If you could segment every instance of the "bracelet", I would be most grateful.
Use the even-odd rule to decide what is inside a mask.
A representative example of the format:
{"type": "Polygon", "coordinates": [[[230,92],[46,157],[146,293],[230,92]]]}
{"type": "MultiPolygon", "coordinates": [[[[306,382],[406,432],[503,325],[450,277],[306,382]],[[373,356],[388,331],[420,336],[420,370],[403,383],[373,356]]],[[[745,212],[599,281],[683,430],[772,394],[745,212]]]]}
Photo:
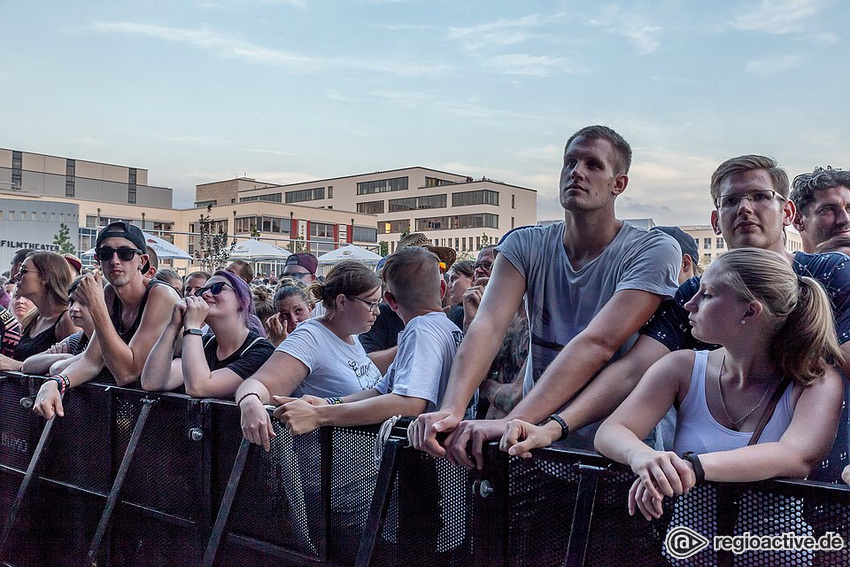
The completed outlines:
{"type": "Polygon", "coordinates": [[[203,337],[203,332],[201,329],[193,328],[188,328],[183,331],[182,336],[185,337],[188,335],[192,335],[196,336],[203,337]]]}
{"type": "Polygon", "coordinates": [[[54,375],[49,377],[49,379],[56,381],[60,395],[64,395],[66,388],[66,382],[67,378],[62,375],[54,375]]]}
{"type": "Polygon", "coordinates": [[[241,404],[244,399],[250,396],[256,396],[262,404],[262,400],[257,392],[250,392],[245,394],[239,399],[236,406],[241,408],[241,404]]]}
{"type": "Polygon", "coordinates": [[[330,398],[325,398],[325,401],[330,405],[338,405],[343,403],[342,399],[339,397],[328,397],[330,398]]]}
{"type": "Polygon", "coordinates": [[[570,428],[560,415],[556,414],[552,414],[548,419],[544,421],[541,425],[543,425],[551,421],[555,421],[561,428],[561,436],[555,441],[563,441],[568,437],[570,432],[570,428]]]}
{"type": "Polygon", "coordinates": [[[690,452],[685,452],[682,456],[682,458],[690,463],[693,467],[696,478],[696,485],[700,485],[705,483],[705,472],[698,455],[696,453],[688,451],[690,452]]]}

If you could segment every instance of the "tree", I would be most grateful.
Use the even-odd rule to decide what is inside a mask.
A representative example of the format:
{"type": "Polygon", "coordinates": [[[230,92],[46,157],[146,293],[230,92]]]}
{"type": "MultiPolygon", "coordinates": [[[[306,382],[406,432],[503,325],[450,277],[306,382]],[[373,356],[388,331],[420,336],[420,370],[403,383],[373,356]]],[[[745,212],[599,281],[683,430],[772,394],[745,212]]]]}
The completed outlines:
{"type": "Polygon", "coordinates": [[[258,238],[262,235],[261,234],[256,224],[252,224],[251,226],[250,235],[251,238],[258,238]]]}
{"type": "Polygon", "coordinates": [[[211,220],[212,205],[208,205],[206,215],[202,215],[199,219],[199,230],[198,245],[194,253],[195,257],[206,271],[213,272],[224,267],[236,244],[235,235],[228,246],[228,236],[224,228],[223,222],[211,220]]]}
{"type": "Polygon", "coordinates": [[[69,227],[64,223],[60,223],[59,232],[54,236],[53,245],[54,245],[59,247],[58,254],[72,254],[76,255],[76,249],[69,236],[69,227]]]}
{"type": "Polygon", "coordinates": [[[387,256],[389,253],[389,243],[385,241],[380,241],[379,243],[380,249],[379,254],[382,256],[387,256]]]}

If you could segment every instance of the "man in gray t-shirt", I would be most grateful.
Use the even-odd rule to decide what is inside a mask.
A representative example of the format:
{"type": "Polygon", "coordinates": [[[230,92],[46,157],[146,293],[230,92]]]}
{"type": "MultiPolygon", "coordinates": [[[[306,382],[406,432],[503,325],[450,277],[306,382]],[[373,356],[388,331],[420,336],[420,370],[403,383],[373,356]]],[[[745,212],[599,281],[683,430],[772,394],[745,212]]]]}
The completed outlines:
{"type": "Polygon", "coordinates": [[[536,424],[572,400],[606,363],[628,351],[639,330],[665,297],[675,294],[681,252],[676,242],[665,234],[650,232],[627,225],[614,216],[615,198],[627,188],[631,151],[626,141],[609,127],[591,126],[578,131],[567,141],[560,181],[560,201],[565,210],[565,221],[551,226],[518,230],[509,236],[501,247],[477,315],[455,359],[441,411],[420,415],[411,429],[414,446],[467,467],[482,466],[481,443],[500,438],[510,419],[519,418],[536,424]],[[501,343],[508,326],[523,297],[527,296],[531,345],[526,386],[535,386],[507,417],[499,420],[461,422],[466,405],[483,378],[501,343]],[[450,433],[441,445],[436,439],[437,433],[450,433]]]}

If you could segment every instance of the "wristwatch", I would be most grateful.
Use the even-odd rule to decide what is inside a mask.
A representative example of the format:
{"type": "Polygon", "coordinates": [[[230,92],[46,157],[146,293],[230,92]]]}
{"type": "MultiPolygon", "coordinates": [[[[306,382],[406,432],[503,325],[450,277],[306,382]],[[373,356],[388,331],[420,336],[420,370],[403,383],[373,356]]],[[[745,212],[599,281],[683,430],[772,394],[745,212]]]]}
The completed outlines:
{"type": "Polygon", "coordinates": [[[182,336],[184,337],[188,335],[194,335],[196,336],[203,337],[203,333],[201,329],[194,328],[184,329],[182,336]]]}

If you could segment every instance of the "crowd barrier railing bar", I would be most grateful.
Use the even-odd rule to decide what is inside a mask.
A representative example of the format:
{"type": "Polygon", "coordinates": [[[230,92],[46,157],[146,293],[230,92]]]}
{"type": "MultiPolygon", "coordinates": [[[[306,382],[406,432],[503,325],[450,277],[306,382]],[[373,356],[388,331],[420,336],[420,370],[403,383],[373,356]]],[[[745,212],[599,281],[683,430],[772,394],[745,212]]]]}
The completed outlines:
{"type": "Polygon", "coordinates": [[[326,428],[294,438],[274,419],[275,435],[270,453],[241,439],[238,409],[232,401],[194,399],[178,394],[158,394],[92,383],[70,390],[63,399],[67,416],[46,422],[30,410],[43,378],[3,372],[0,381],[0,564],[20,567],[50,565],[178,565],[182,567],[273,563],[287,565],[502,565],[508,567],[642,565],[850,565],[850,487],[806,481],[775,480],[743,484],[708,484],[665,504],[665,516],[652,522],[627,515],[625,501],[634,476],[628,469],[591,452],[551,448],[535,451],[533,459],[511,458],[489,445],[482,470],[469,471],[408,448],[404,418],[390,430],[377,468],[372,455],[379,428],[326,428]],[[665,537],[679,525],[687,525],[709,540],[715,535],[777,535],[787,531],[819,538],[833,532],[846,543],[840,551],[792,550],[738,553],[708,548],[681,562],[664,545],[665,537]]]}

